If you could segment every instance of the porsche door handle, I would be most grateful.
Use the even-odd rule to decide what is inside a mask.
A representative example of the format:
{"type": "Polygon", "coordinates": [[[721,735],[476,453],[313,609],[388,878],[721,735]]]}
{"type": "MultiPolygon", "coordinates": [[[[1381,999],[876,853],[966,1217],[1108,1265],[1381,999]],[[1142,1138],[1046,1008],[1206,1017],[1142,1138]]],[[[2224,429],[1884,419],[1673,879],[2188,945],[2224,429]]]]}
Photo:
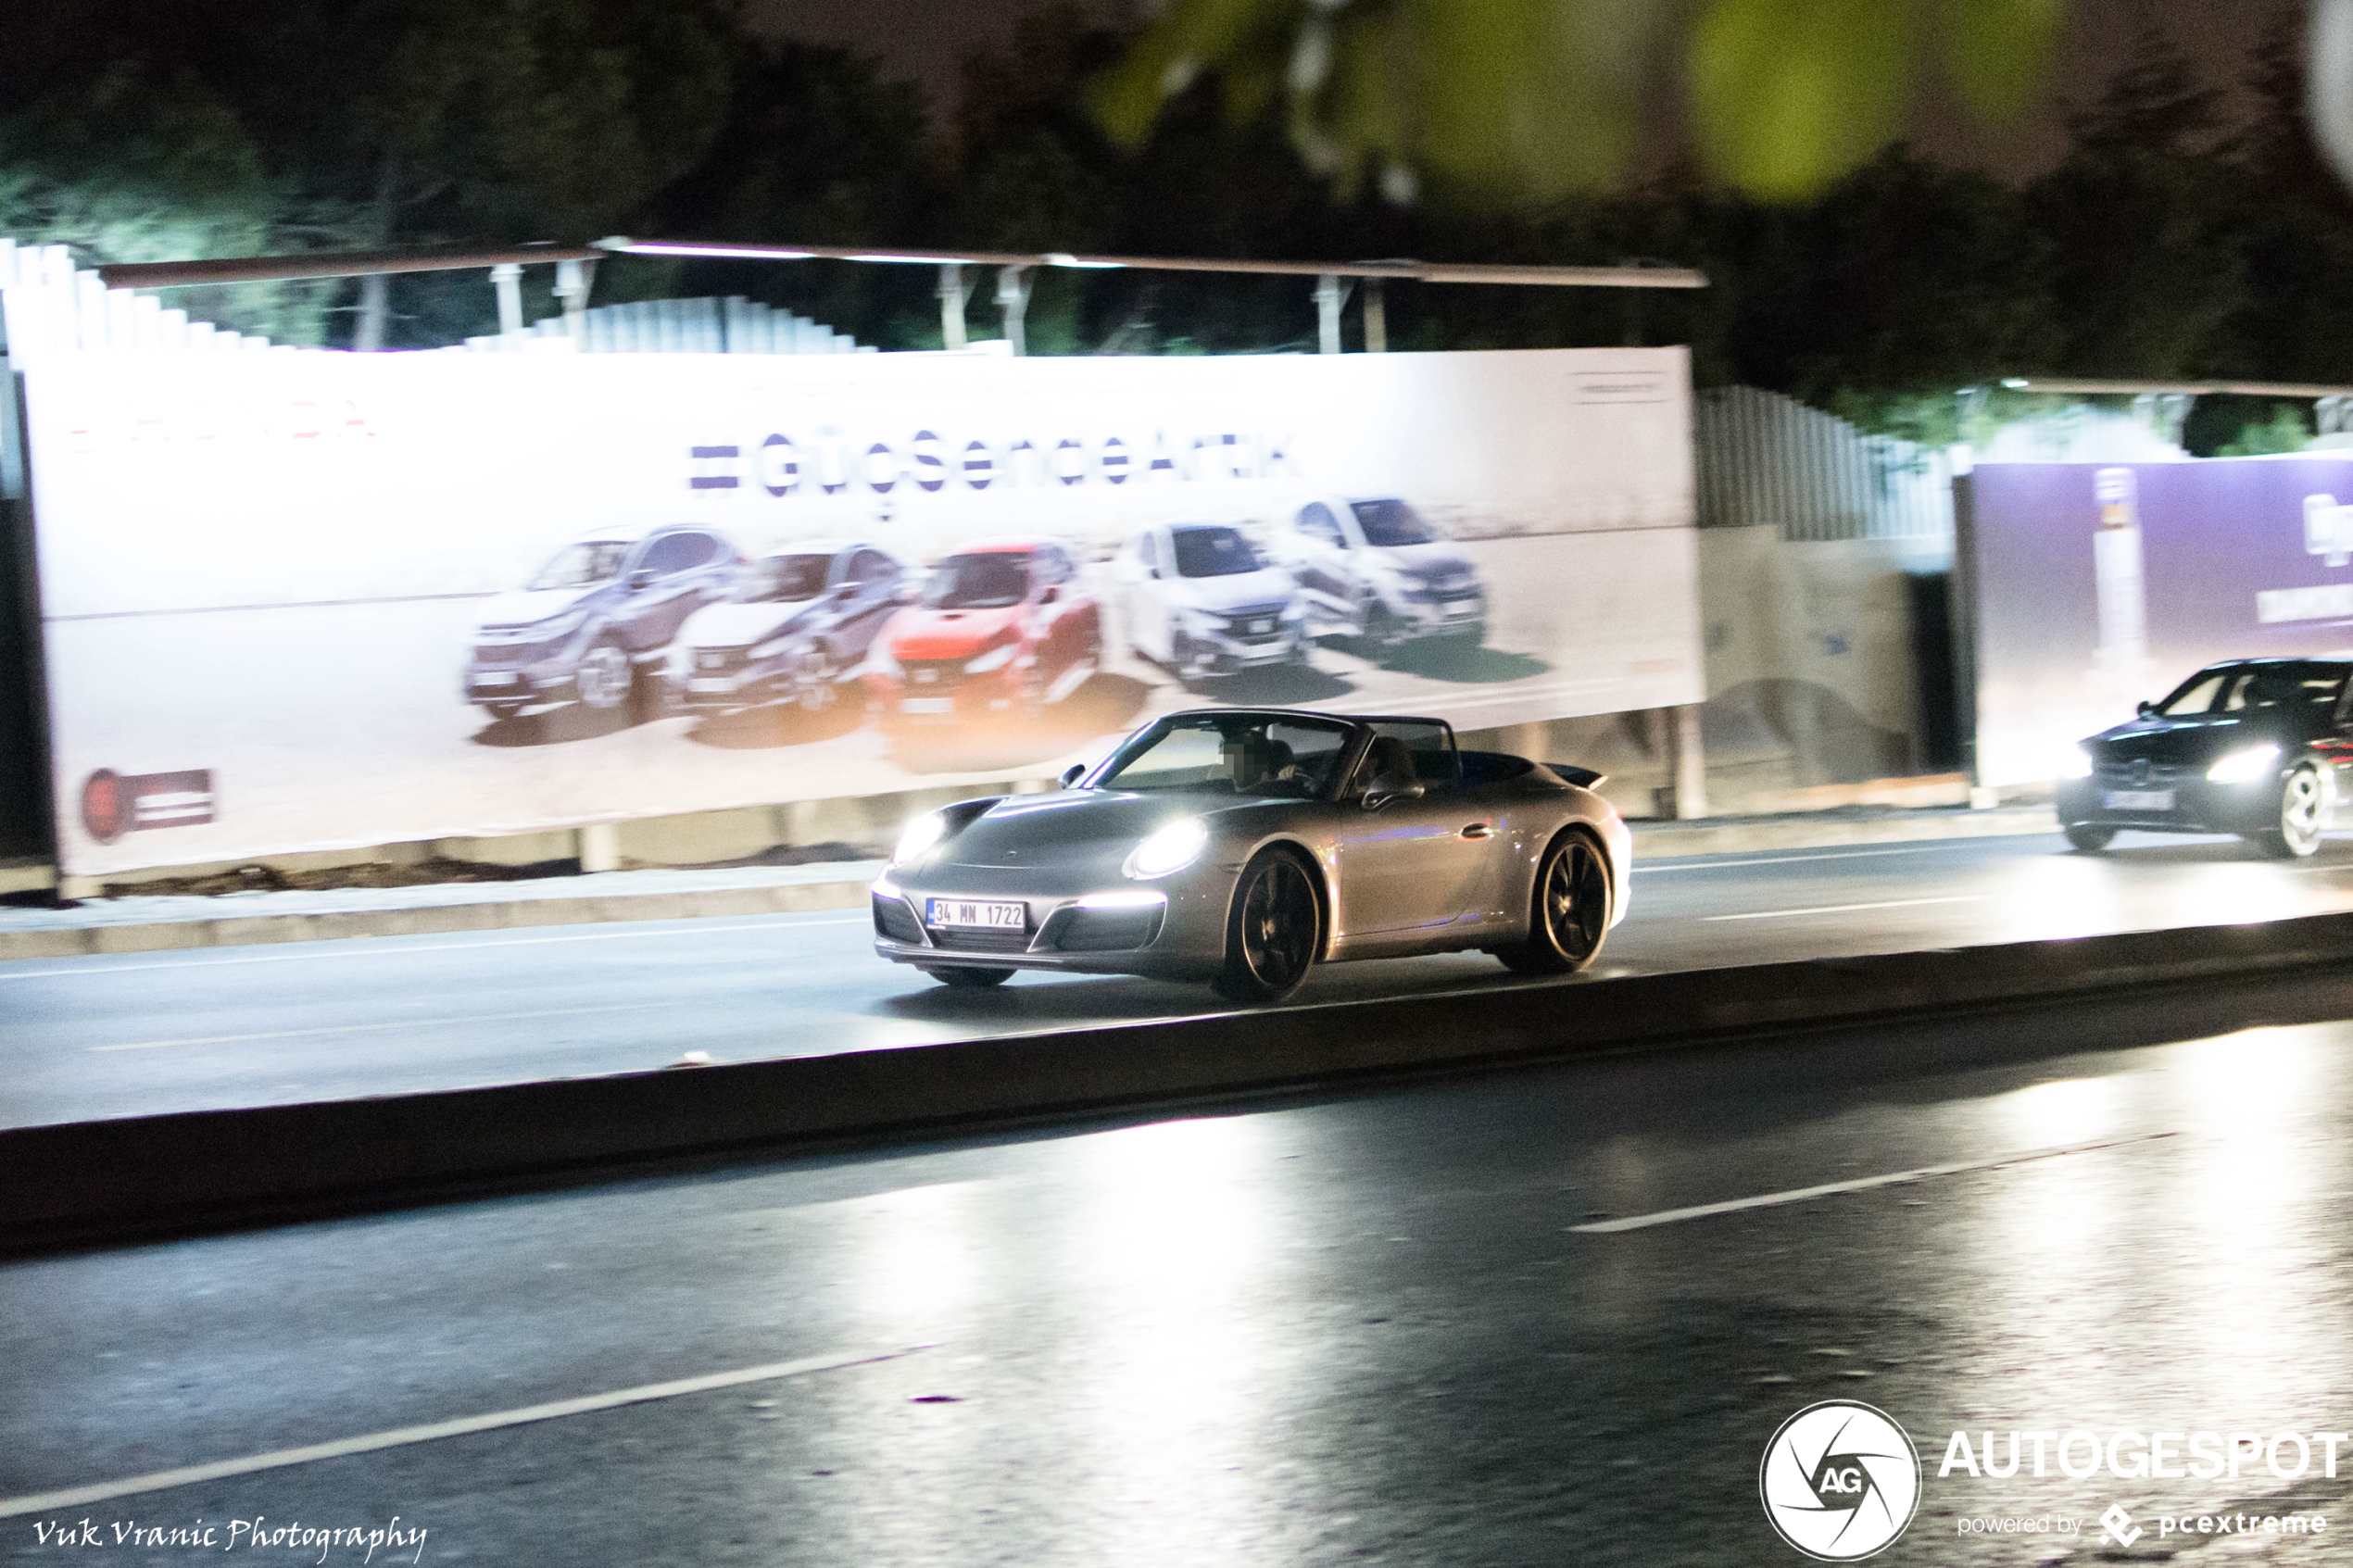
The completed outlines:
{"type": "Polygon", "coordinates": [[[1467,840],[1482,840],[1490,838],[1493,835],[1493,829],[1490,824],[1483,822],[1474,822],[1462,829],[1460,836],[1467,840]]]}

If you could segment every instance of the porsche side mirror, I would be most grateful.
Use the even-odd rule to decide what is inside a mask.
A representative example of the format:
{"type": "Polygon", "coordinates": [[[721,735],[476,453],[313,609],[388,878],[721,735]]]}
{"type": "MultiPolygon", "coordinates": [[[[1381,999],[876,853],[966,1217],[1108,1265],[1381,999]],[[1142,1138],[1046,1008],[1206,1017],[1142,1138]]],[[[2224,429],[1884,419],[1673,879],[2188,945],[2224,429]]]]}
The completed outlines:
{"type": "Polygon", "coordinates": [[[1065,789],[1071,788],[1085,775],[1088,770],[1085,764],[1074,764],[1063,771],[1060,776],[1060,786],[1065,789]]]}
{"type": "Polygon", "coordinates": [[[1365,811],[1375,811],[1396,800],[1415,800],[1423,797],[1425,786],[1396,774],[1384,774],[1375,779],[1365,789],[1360,802],[1365,811]]]}
{"type": "Polygon", "coordinates": [[[2153,702],[2143,700],[2136,705],[2136,716],[2143,718],[2154,716],[2157,708],[2153,702]]]}
{"type": "Polygon", "coordinates": [[[651,585],[656,579],[656,574],[651,569],[640,568],[632,571],[626,580],[626,586],[633,591],[642,590],[651,585]]]}
{"type": "Polygon", "coordinates": [[[1059,596],[1059,585],[1050,585],[1043,590],[1038,602],[1041,606],[1050,605],[1058,602],[1059,596]]]}

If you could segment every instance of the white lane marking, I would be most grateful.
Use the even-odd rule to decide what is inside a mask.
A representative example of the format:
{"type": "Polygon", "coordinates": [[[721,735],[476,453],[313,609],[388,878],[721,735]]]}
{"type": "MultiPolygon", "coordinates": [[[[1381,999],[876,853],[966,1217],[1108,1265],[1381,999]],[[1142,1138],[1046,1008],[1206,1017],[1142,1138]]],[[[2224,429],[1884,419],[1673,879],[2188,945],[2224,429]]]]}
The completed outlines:
{"type": "Polygon", "coordinates": [[[1821,854],[1800,854],[1749,859],[1696,860],[1673,864],[1635,864],[1631,869],[1635,873],[1738,870],[1753,866],[1803,863],[1896,855],[1929,853],[1967,847],[1983,842],[1982,838],[1944,843],[1931,843],[1890,848],[1847,851],[1821,854]]]}
{"type": "Polygon", "coordinates": [[[769,930],[801,930],[818,926],[871,923],[870,914],[812,920],[783,919],[757,923],[647,931],[575,933],[564,935],[393,947],[387,938],[336,938],[303,947],[321,949],[157,963],[107,965],[33,971],[0,972],[0,981],[120,973],[159,970],[192,969],[245,964],[384,956],[603,940],[651,939],[769,930]],[[350,947],[336,947],[341,943],[359,943],[350,947]]]}
{"type": "Polygon", "coordinates": [[[1794,917],[1819,914],[1988,901],[1992,896],[1957,896],[1950,897],[1869,902],[1702,917],[1706,922],[1721,922],[1794,917]]]}
{"type": "Polygon", "coordinates": [[[459,1419],[408,1427],[45,1493],[0,1499],[0,1517],[19,1516],[233,1476],[673,1398],[705,1391],[896,1360],[933,1347],[920,1345],[896,1349],[820,1357],[756,1366],[459,1419]]]}
{"type": "Polygon", "coordinates": [[[1575,1234],[1616,1234],[1734,1211],[1801,1202],[1822,1197],[1913,1182],[1926,1178],[1990,1169],[2177,1136],[2170,1131],[2041,1149],[1969,1161],[1955,1162],[1630,1217],[1586,1223],[1566,1228],[1575,1234]]]}
{"type": "Polygon", "coordinates": [[[630,1011],[675,1009],[675,1001],[639,1003],[422,1019],[200,1037],[192,1037],[86,1047],[87,1051],[100,1053],[140,1050],[175,1047],[253,1042],[338,1034],[396,1031],[418,1028],[630,1011]]]}

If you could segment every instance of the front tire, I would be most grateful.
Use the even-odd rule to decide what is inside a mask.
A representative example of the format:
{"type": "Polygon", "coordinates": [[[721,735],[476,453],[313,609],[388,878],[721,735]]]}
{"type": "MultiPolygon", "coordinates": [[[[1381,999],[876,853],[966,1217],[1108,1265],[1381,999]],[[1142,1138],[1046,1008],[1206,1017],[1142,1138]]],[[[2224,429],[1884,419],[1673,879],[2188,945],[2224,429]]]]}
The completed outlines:
{"type": "Polygon", "coordinates": [[[626,652],[615,642],[600,641],[585,654],[575,674],[575,686],[580,701],[586,707],[600,711],[611,711],[629,700],[635,682],[635,669],[626,652]]]}
{"type": "Polygon", "coordinates": [[[2295,768],[2282,786],[2277,826],[2256,836],[2256,842],[2267,854],[2279,859],[2304,859],[2314,855],[2321,845],[2322,821],[2326,811],[2326,791],[2318,771],[2307,765],[2295,768]]]}
{"type": "Polygon", "coordinates": [[[1529,937],[1524,942],[1498,950],[1495,955],[1513,972],[1529,975],[1554,975],[1577,972],[1589,966],[1601,950],[1611,924],[1612,890],[1608,865],[1600,847],[1583,833],[1570,832],[1553,842],[1540,866],[1534,889],[1529,937]]]}
{"type": "Polygon", "coordinates": [[[924,970],[929,976],[953,988],[965,989],[981,989],[998,987],[1010,979],[1013,972],[1010,969],[963,966],[946,966],[924,970]]]}
{"type": "Polygon", "coordinates": [[[1212,984],[1217,994],[1232,1001],[1250,1004],[1277,1003],[1297,991],[1313,968],[1318,947],[1321,910],[1313,881],[1306,868],[1294,856],[1278,850],[1266,852],[1252,861],[1238,881],[1228,922],[1224,969],[1212,984]]]}
{"type": "Polygon", "coordinates": [[[802,711],[814,714],[831,707],[836,697],[837,667],[828,648],[820,646],[811,649],[800,660],[796,674],[795,700],[802,711]]]}
{"type": "Polygon", "coordinates": [[[2067,824],[2064,830],[2066,838],[2073,849],[2079,852],[2089,854],[2102,852],[2113,842],[2117,830],[2113,827],[2090,823],[2067,824]]]}

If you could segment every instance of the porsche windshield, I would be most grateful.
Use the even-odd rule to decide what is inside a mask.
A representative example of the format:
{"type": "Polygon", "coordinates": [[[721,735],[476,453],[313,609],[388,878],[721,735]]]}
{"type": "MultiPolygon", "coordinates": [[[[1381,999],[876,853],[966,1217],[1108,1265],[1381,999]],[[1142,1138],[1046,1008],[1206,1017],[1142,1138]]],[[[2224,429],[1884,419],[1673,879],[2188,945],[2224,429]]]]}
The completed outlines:
{"type": "Polygon", "coordinates": [[[937,567],[926,589],[924,603],[933,608],[963,609],[1005,608],[1021,603],[1027,592],[1027,558],[1019,554],[994,552],[949,558],[937,567]]]}
{"type": "Polygon", "coordinates": [[[1130,743],[1096,787],[1131,791],[1194,791],[1310,799],[1323,793],[1353,732],[1350,726],[1307,719],[1253,714],[1217,714],[1167,718],[1130,743]]]}
{"type": "Polygon", "coordinates": [[[527,585],[531,591],[588,587],[615,577],[629,547],[623,542],[596,541],[576,543],[559,552],[527,585]]]}
{"type": "Polygon", "coordinates": [[[739,602],[805,600],[823,593],[831,558],[824,555],[804,554],[769,557],[760,561],[732,596],[739,602]]]}
{"type": "Polygon", "coordinates": [[[2341,693],[2347,673],[2345,665],[2286,663],[2205,671],[2193,677],[2158,706],[2162,717],[2179,718],[2238,712],[2249,709],[2290,708],[2334,705],[2341,693]]]}
{"type": "Polygon", "coordinates": [[[1243,574],[1262,570],[1265,564],[1252,546],[1235,529],[1228,527],[1187,527],[1172,530],[1171,538],[1177,574],[1188,579],[1243,574]]]}
{"type": "Polygon", "coordinates": [[[1433,543],[1440,537],[1409,504],[1396,498],[1350,503],[1367,545],[1378,547],[1391,547],[1433,543]]]}

